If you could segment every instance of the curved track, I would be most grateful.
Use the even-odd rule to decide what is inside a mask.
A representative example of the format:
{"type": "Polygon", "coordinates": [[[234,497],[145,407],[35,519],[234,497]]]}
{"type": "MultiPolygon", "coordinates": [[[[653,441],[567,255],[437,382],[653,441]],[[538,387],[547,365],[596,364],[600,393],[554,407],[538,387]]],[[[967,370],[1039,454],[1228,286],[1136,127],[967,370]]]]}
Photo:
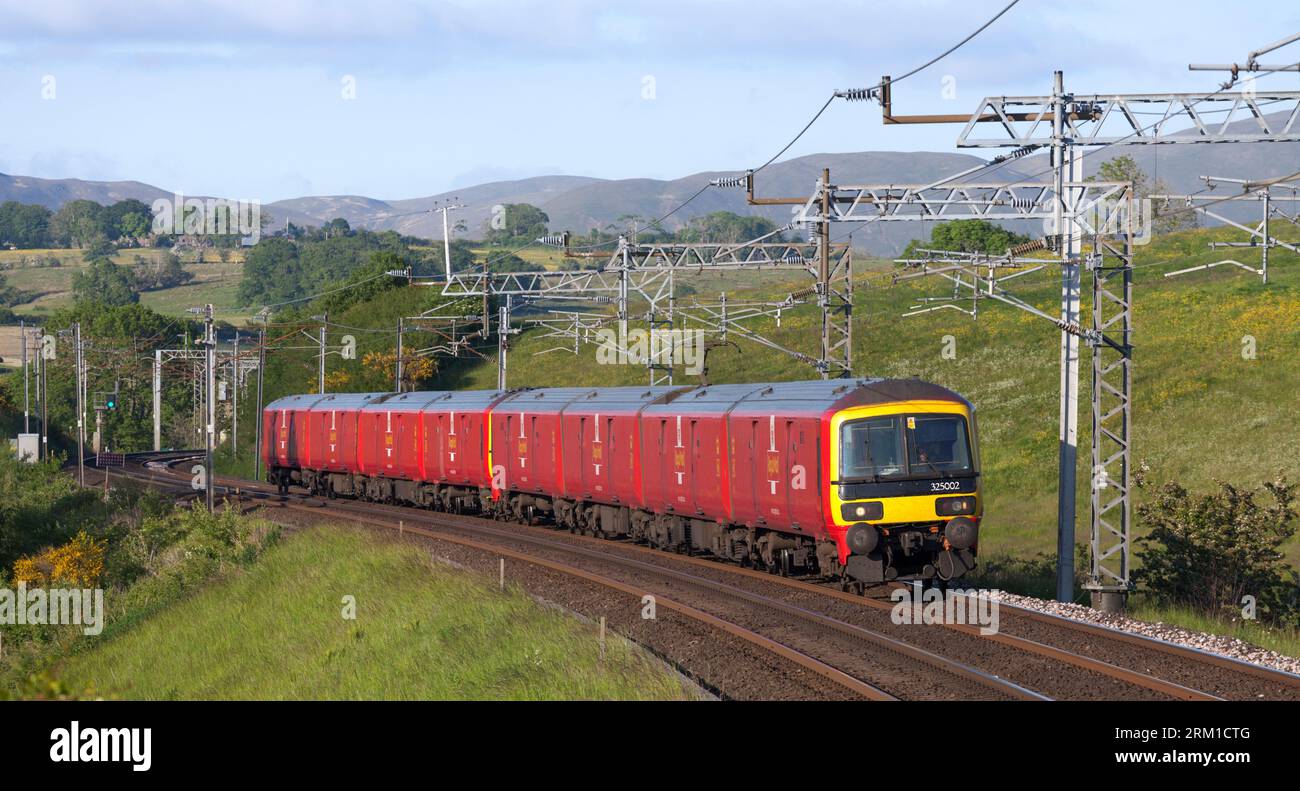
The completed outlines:
{"type": "MultiPolygon", "coordinates": [[[[990,635],[966,624],[901,628],[887,619],[892,603],[842,592],[827,585],[783,577],[702,558],[675,555],[632,544],[468,517],[348,500],[325,500],[295,493],[283,498],[270,485],[219,477],[220,491],[324,518],[323,511],[344,514],[351,520],[393,528],[541,567],[630,595],[654,594],[658,604],[780,658],[858,698],[1143,698],[1200,700],[1271,697],[1300,699],[1300,677],[1140,636],[1001,604],[1003,629],[990,635]]],[[[188,490],[188,479],[170,468],[194,452],[133,455],[130,468],[120,473],[164,488],[188,490]]]]}

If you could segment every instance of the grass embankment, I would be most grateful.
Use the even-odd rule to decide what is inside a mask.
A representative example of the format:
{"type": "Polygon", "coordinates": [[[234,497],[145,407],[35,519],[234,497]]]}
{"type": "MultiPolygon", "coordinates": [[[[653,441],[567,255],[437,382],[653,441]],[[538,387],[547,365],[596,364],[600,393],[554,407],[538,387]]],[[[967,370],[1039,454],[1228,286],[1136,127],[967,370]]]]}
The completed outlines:
{"type": "Polygon", "coordinates": [[[604,662],[599,660],[596,628],[539,605],[517,590],[499,591],[475,574],[455,570],[431,560],[428,550],[350,529],[316,528],[285,538],[247,569],[218,582],[110,640],[64,662],[57,675],[72,687],[92,686],[107,695],[146,699],[677,699],[689,696],[675,675],[618,638],[608,640],[604,662]],[[355,597],[355,620],[343,618],[344,596],[355,597]]]}

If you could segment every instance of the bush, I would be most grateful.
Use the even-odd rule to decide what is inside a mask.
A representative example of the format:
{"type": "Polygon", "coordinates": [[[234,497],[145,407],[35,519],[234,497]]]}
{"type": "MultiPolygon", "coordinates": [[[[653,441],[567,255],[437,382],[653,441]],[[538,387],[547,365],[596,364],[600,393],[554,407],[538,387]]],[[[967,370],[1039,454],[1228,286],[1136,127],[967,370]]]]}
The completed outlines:
{"type": "Polygon", "coordinates": [[[13,583],[23,582],[32,587],[91,587],[98,581],[104,570],[106,543],[92,538],[82,529],[72,540],[61,546],[49,548],[34,556],[21,558],[14,564],[13,583]]]}
{"type": "Polygon", "coordinates": [[[1193,496],[1176,482],[1168,482],[1156,490],[1153,500],[1137,506],[1138,520],[1150,528],[1150,533],[1138,540],[1142,568],[1138,578],[1151,596],[1162,602],[1190,606],[1206,614],[1239,616],[1245,596],[1254,596],[1260,618],[1280,623],[1296,623],[1296,574],[1288,569],[1279,548],[1296,533],[1295,487],[1282,478],[1254,490],[1245,490],[1221,481],[1217,492],[1193,496]]]}

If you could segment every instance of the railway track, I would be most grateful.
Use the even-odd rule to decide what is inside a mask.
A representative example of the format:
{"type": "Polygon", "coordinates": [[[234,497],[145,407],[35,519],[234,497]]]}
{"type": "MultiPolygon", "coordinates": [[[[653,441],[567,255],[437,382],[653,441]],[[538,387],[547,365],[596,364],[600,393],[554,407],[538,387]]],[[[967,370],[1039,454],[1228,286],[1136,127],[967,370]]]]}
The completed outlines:
{"type": "MultiPolygon", "coordinates": [[[[544,568],[628,595],[652,593],[660,606],[728,634],[819,677],[855,697],[871,699],[969,697],[1044,699],[1055,697],[1111,697],[1202,700],[1267,697],[1300,698],[1300,677],[1180,646],[1003,604],[1003,629],[982,635],[977,627],[954,624],[901,628],[888,622],[889,602],[845,593],[824,584],[773,575],[697,557],[675,555],[640,546],[555,531],[399,507],[295,495],[283,498],[269,486],[253,482],[217,479],[223,491],[322,517],[322,511],[346,513],[351,520],[393,528],[544,568]],[[698,608],[678,601],[689,598],[698,608]]],[[[164,486],[189,488],[170,467],[194,454],[176,453],[135,457],[138,468],[124,474],[164,486]]]]}

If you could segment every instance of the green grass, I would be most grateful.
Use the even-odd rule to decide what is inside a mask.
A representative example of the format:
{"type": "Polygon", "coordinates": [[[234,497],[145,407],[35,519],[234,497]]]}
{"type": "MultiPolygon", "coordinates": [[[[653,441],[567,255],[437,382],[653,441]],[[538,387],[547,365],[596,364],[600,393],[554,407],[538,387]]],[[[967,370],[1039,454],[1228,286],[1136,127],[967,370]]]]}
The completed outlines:
{"type": "MultiPolygon", "coordinates": [[[[190,307],[212,303],[222,319],[238,325],[247,323],[255,311],[239,306],[236,295],[242,272],[241,254],[235,250],[229,262],[221,263],[213,250],[204,251],[202,263],[195,252],[187,252],[182,257],[186,267],[195,277],[188,284],[174,288],[141,293],[140,302],[163,315],[186,316],[190,307]]],[[[38,318],[73,305],[72,275],[85,266],[80,250],[52,249],[42,250],[0,251],[0,267],[14,267],[0,270],[9,286],[40,295],[33,300],[15,307],[14,312],[20,316],[38,318]],[[35,257],[60,259],[62,266],[54,267],[30,265],[35,257]]],[[[119,265],[133,268],[137,255],[145,260],[165,254],[165,249],[124,249],[112,258],[119,265]]]]}
{"type": "Polygon", "coordinates": [[[605,661],[599,661],[596,627],[537,604],[515,589],[502,593],[481,576],[452,569],[433,561],[426,549],[351,528],[314,528],[282,540],[246,571],[212,584],[186,600],[87,651],[72,656],[56,670],[61,681],[73,688],[93,688],[103,695],[135,699],[680,699],[690,697],[674,673],[618,638],[609,639],[605,661]],[[342,618],[343,596],[355,596],[356,620],[342,618]]]}

